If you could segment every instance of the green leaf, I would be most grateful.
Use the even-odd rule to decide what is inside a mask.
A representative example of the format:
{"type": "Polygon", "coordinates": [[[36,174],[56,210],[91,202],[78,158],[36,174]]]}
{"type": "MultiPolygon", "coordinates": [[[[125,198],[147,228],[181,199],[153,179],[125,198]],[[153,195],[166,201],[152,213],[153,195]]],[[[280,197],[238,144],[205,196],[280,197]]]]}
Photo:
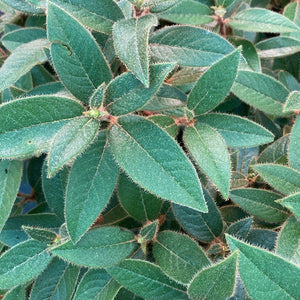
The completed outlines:
{"type": "Polygon", "coordinates": [[[181,300],[188,299],[181,286],[163,274],[158,266],[146,261],[140,260],[127,259],[123,261],[118,265],[107,269],[108,273],[116,280],[127,289],[138,295],[142,297],[150,300],[159,299],[176,299],[181,300]]]}
{"type": "Polygon", "coordinates": [[[59,299],[70,300],[73,294],[77,281],[80,269],[77,266],[71,265],[55,257],[45,270],[37,279],[32,288],[30,296],[30,300],[51,299],[59,299]]]}
{"type": "Polygon", "coordinates": [[[106,205],[112,195],[118,176],[118,167],[115,162],[109,146],[107,144],[105,131],[101,131],[94,142],[75,162],[71,170],[66,193],[66,220],[69,233],[72,240],[74,242],[78,241],[85,232],[89,228],[106,205]]]}
{"type": "Polygon", "coordinates": [[[280,116],[284,115],[282,112],[284,103],[288,96],[289,92],[280,82],[275,79],[264,74],[254,72],[246,71],[239,71],[238,76],[232,88],[232,92],[243,101],[248,104],[268,114],[280,116]]]}
{"type": "Polygon", "coordinates": [[[116,281],[112,279],[110,275],[103,269],[95,270],[91,269],[86,272],[82,278],[79,284],[73,299],[76,300],[107,300],[114,299],[121,287],[116,281]]]}
{"type": "Polygon", "coordinates": [[[217,264],[200,271],[194,278],[190,284],[188,288],[188,294],[191,299],[205,299],[209,300],[222,299],[227,299],[233,292],[235,281],[237,265],[238,253],[236,252],[221,262],[217,264]]]}
{"type": "Polygon", "coordinates": [[[111,34],[112,30],[113,23],[118,20],[124,18],[122,11],[119,7],[115,1],[111,0],[91,1],[71,0],[51,0],[51,2],[55,4],[72,16],[85,26],[94,30],[102,32],[107,34],[111,34]]]}
{"type": "Polygon", "coordinates": [[[50,149],[48,156],[48,173],[49,177],[51,177],[68,162],[77,156],[84,151],[97,135],[99,124],[97,120],[86,117],[80,117],[73,119],[61,128],[54,137],[50,149]]]}
{"type": "Polygon", "coordinates": [[[252,166],[253,169],[258,172],[260,176],[262,176],[264,180],[272,186],[278,191],[284,194],[292,194],[300,191],[300,172],[286,166],[275,164],[261,164],[252,166]]]}
{"type": "Polygon", "coordinates": [[[268,32],[279,33],[299,31],[299,27],[295,25],[295,23],[291,21],[287,18],[282,15],[277,13],[270,10],[259,8],[252,8],[243,10],[231,17],[227,24],[231,26],[235,29],[248,31],[259,32],[268,32]]]}
{"type": "Polygon", "coordinates": [[[299,244],[300,238],[300,221],[292,215],[284,224],[280,232],[279,233],[277,240],[276,250],[276,254],[283,257],[287,259],[291,262],[300,265],[300,242],[299,244]]]}
{"type": "Polygon", "coordinates": [[[89,105],[91,108],[95,108],[97,109],[101,107],[103,101],[104,95],[105,82],[98,87],[92,95],[89,100],[89,105]]]}
{"type": "Polygon", "coordinates": [[[284,208],[275,201],[281,198],[281,196],[269,191],[251,188],[235,189],[230,192],[230,198],[238,205],[247,212],[259,218],[268,222],[273,222],[277,223],[285,221],[288,216],[288,214],[284,208]]]}
{"type": "Polygon", "coordinates": [[[191,0],[183,0],[181,1],[177,1],[177,3],[166,10],[158,14],[158,17],[172,22],[181,24],[200,25],[209,23],[213,21],[211,9],[207,6],[197,1],[191,0]]]}
{"type": "Polygon", "coordinates": [[[210,261],[197,243],[187,236],[171,231],[163,231],[158,236],[153,247],[153,252],[155,259],[163,272],[171,278],[183,284],[189,283],[198,271],[210,265],[210,261]]]}
{"type": "Polygon", "coordinates": [[[149,39],[150,45],[150,52],[152,57],[156,60],[164,62],[176,62],[181,65],[190,66],[209,66],[231,52],[235,50],[232,45],[220,36],[204,29],[190,26],[172,26],[170,27],[166,27],[153,33],[149,39]]]}
{"type": "Polygon", "coordinates": [[[121,75],[114,79],[107,87],[105,91],[105,100],[106,108],[111,114],[116,115],[123,115],[134,111],[141,108],[154,96],[161,86],[165,78],[172,69],[174,68],[175,64],[159,64],[151,65],[149,70],[150,74],[149,88],[145,87],[133,74],[128,72],[121,75]]]}
{"type": "Polygon", "coordinates": [[[158,229],[158,220],[154,221],[149,223],[147,223],[141,228],[140,233],[140,237],[145,241],[150,241],[154,239],[157,233],[158,229]]]}
{"type": "Polygon", "coordinates": [[[231,168],[230,159],[226,143],[216,130],[205,124],[197,122],[195,125],[187,128],[184,133],[184,142],[197,164],[201,169],[212,181],[218,188],[225,199],[228,198],[230,183],[230,170],[231,168]]]}
{"type": "Polygon", "coordinates": [[[159,198],[152,194],[148,193],[141,188],[130,180],[124,173],[121,173],[119,177],[117,190],[120,202],[123,208],[127,211],[129,215],[141,222],[145,222],[148,220],[153,220],[157,218],[163,203],[162,199],[159,198]]]}
{"type": "Polygon", "coordinates": [[[37,8],[29,3],[25,2],[27,1],[19,0],[1,0],[1,2],[2,2],[17,10],[25,12],[31,14],[39,14],[44,13],[44,11],[38,8],[37,8]]]}
{"type": "Polygon", "coordinates": [[[275,299],[299,299],[300,279],[300,268],[293,264],[268,251],[247,244],[231,236],[227,236],[228,243],[232,251],[239,250],[239,261],[238,263],[240,276],[248,292],[253,299],[264,299],[268,300],[275,299]]]}
{"type": "Polygon", "coordinates": [[[35,240],[46,243],[51,245],[57,237],[58,237],[56,233],[47,229],[38,228],[36,227],[26,226],[22,226],[22,228],[29,237],[35,240]]]}
{"type": "Polygon", "coordinates": [[[33,240],[29,240],[24,242],[17,245],[4,253],[0,258],[0,289],[9,289],[21,284],[25,283],[35,277],[44,270],[51,260],[50,254],[45,251],[47,246],[43,243],[33,240]]]}
{"type": "Polygon", "coordinates": [[[252,229],[247,236],[247,242],[251,244],[255,244],[257,246],[273,252],[275,247],[277,236],[277,232],[273,231],[274,230],[260,229],[252,229]]]}
{"type": "Polygon", "coordinates": [[[202,123],[208,124],[210,126],[214,128],[218,131],[225,141],[228,147],[251,147],[272,142],[274,138],[273,134],[260,125],[242,117],[228,114],[211,113],[197,117],[197,120],[202,123]]]}
{"type": "Polygon", "coordinates": [[[113,125],[109,133],[109,140],[114,156],[124,171],[136,182],[144,188],[158,196],[184,206],[191,207],[200,211],[207,211],[206,205],[204,200],[201,186],[195,170],[192,165],[176,142],[166,133],[152,122],[141,117],[132,115],[118,118],[118,125],[113,125]]]}
{"type": "Polygon", "coordinates": [[[284,198],[277,201],[275,201],[286,207],[295,214],[295,216],[299,218],[300,220],[300,193],[294,193],[296,194],[289,195],[289,196],[284,198]]]}
{"type": "Polygon", "coordinates": [[[4,300],[17,300],[15,299],[21,300],[25,300],[26,298],[25,291],[26,293],[24,286],[22,285],[20,285],[15,288],[11,290],[7,293],[3,299],[4,300]]]}
{"type": "Polygon", "coordinates": [[[45,30],[40,28],[19,28],[21,29],[15,30],[4,35],[1,40],[2,44],[11,52],[15,50],[18,47],[29,42],[39,39],[45,39],[47,38],[45,30]]]}
{"type": "Polygon", "coordinates": [[[160,115],[156,114],[149,117],[147,118],[150,120],[166,131],[168,134],[174,138],[177,136],[178,132],[178,125],[176,124],[174,119],[170,117],[164,115],[160,115]]]}
{"type": "Polygon", "coordinates": [[[70,119],[81,115],[84,109],[79,103],[69,98],[54,96],[37,96],[27,98],[19,99],[0,105],[0,157],[5,158],[13,158],[33,155],[48,150],[50,141],[58,130],[67,123],[69,118],[70,119]],[[8,117],[10,121],[8,122],[8,117]]]}
{"type": "Polygon", "coordinates": [[[285,104],[283,111],[286,112],[291,112],[295,110],[300,110],[300,91],[292,91],[289,95],[285,104]]]}
{"type": "Polygon", "coordinates": [[[208,209],[208,213],[202,213],[197,211],[190,208],[184,207],[174,204],[173,209],[176,217],[178,221],[187,233],[204,242],[208,242],[212,241],[222,233],[223,229],[223,222],[220,214],[215,203],[206,190],[204,190],[205,199],[207,203],[208,209]]]}
{"type": "Polygon", "coordinates": [[[234,236],[238,238],[240,238],[245,239],[247,236],[250,230],[252,223],[253,219],[250,217],[238,221],[232,224],[227,228],[226,233],[234,236]]]}
{"type": "Polygon", "coordinates": [[[290,166],[298,171],[300,171],[300,161],[299,157],[300,153],[299,147],[300,135],[300,120],[299,116],[296,120],[292,129],[289,147],[288,157],[290,166]]]}
{"type": "Polygon", "coordinates": [[[194,86],[189,96],[188,101],[188,108],[193,111],[196,116],[203,114],[210,111],[221,103],[224,99],[229,93],[237,74],[240,57],[240,48],[232,53],[226,56],[212,65],[200,78],[194,86]]]}
{"type": "Polygon", "coordinates": [[[9,57],[5,61],[0,70],[0,92],[14,83],[22,76],[28,72],[36,65],[42,63],[46,60],[46,56],[44,52],[44,47],[49,47],[49,41],[45,39],[38,39],[22,45],[15,49],[9,57]]]}
{"type": "Polygon", "coordinates": [[[17,195],[21,181],[22,172],[23,164],[21,161],[12,161],[4,160],[0,162],[0,212],[1,210],[0,219],[0,233],[6,221],[9,216],[17,195]]]}
{"type": "Polygon", "coordinates": [[[48,39],[52,42],[51,49],[51,53],[54,66],[60,78],[69,91],[76,97],[87,104],[90,97],[96,88],[104,82],[108,83],[112,77],[110,69],[106,60],[101,50],[92,36],[90,32],[86,29],[74,18],[55,4],[49,1],[48,8],[48,39]]]}
{"type": "Polygon", "coordinates": [[[293,75],[286,71],[280,71],[279,76],[279,80],[291,91],[297,90],[300,91],[300,84],[297,80],[293,75]]]}
{"type": "Polygon", "coordinates": [[[148,15],[138,18],[133,18],[121,20],[115,23],[113,27],[113,34],[114,44],[116,52],[119,57],[131,72],[147,87],[149,87],[149,83],[148,44],[149,34],[151,27],[157,25],[157,18],[152,15],[148,15]]]}
{"type": "Polygon", "coordinates": [[[134,236],[130,231],[116,227],[101,227],[88,231],[81,239],[81,240],[74,245],[71,241],[69,241],[51,250],[53,254],[58,256],[63,259],[79,265],[95,268],[104,268],[118,263],[130,255],[135,248],[134,236]]]}

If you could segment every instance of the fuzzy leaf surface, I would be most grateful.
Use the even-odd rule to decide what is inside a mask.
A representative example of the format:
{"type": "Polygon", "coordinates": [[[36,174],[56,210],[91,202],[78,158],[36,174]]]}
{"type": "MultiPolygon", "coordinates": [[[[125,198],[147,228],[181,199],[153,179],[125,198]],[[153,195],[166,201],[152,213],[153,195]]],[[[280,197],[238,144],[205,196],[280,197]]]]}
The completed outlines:
{"type": "Polygon", "coordinates": [[[289,161],[289,165],[293,168],[300,172],[300,158],[299,160],[300,154],[300,118],[298,117],[292,129],[289,147],[288,157],[289,161]]]}
{"type": "Polygon", "coordinates": [[[296,110],[300,110],[300,91],[292,91],[289,95],[285,105],[284,107],[284,111],[287,112],[293,111],[296,110]]]}
{"type": "Polygon", "coordinates": [[[277,201],[277,202],[286,207],[295,214],[295,216],[299,218],[300,220],[300,193],[294,193],[296,194],[289,195],[289,196],[277,201]]]}

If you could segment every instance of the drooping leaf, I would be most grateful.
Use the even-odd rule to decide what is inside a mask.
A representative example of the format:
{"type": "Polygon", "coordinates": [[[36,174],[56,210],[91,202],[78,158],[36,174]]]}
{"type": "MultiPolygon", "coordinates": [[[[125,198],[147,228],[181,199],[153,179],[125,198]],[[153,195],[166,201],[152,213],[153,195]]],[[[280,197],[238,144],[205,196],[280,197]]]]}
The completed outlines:
{"type": "Polygon", "coordinates": [[[234,47],[228,42],[220,36],[204,29],[190,26],[172,26],[170,27],[166,27],[153,33],[149,39],[151,56],[155,59],[162,62],[176,62],[181,65],[188,66],[209,66],[234,50],[234,47]]]}
{"type": "Polygon", "coordinates": [[[300,135],[300,119],[299,116],[296,120],[292,129],[290,140],[288,156],[289,161],[289,165],[293,168],[300,172],[300,161],[299,157],[300,153],[299,147],[300,135]]]}
{"type": "Polygon", "coordinates": [[[241,278],[247,290],[252,298],[257,299],[295,299],[299,298],[300,280],[300,268],[284,259],[268,251],[247,244],[231,236],[227,236],[227,240],[232,251],[239,250],[239,260],[238,267],[241,278]]]}
{"type": "Polygon", "coordinates": [[[292,194],[285,198],[275,201],[286,207],[295,214],[295,216],[299,218],[300,220],[300,193],[298,192],[299,193],[292,194]]]}
{"type": "Polygon", "coordinates": [[[96,135],[98,130],[99,124],[97,120],[86,117],[78,117],[80,118],[75,118],[62,127],[53,138],[48,156],[48,173],[49,177],[51,177],[68,162],[85,150],[86,147],[92,142],[96,135]]]}
{"type": "Polygon", "coordinates": [[[47,245],[43,243],[33,240],[29,240],[19,244],[5,252],[0,258],[0,289],[9,289],[21,284],[25,283],[35,277],[44,270],[51,260],[50,254],[46,252],[47,245]]]}
{"type": "Polygon", "coordinates": [[[153,252],[155,259],[162,270],[166,274],[171,278],[183,284],[189,283],[196,273],[205,267],[210,266],[210,261],[197,243],[185,235],[170,231],[163,231],[158,235],[153,247],[153,252]]]}
{"type": "Polygon", "coordinates": [[[149,87],[149,81],[148,44],[149,34],[151,27],[157,25],[157,18],[153,15],[147,15],[137,19],[133,18],[121,20],[115,23],[113,27],[113,36],[115,49],[117,54],[130,71],[147,87],[149,87]]]}
{"type": "Polygon", "coordinates": [[[118,265],[111,267],[107,269],[108,273],[117,281],[126,288],[136,294],[142,297],[150,300],[159,299],[179,299],[183,300],[188,299],[187,295],[184,292],[184,288],[180,285],[175,282],[162,273],[159,267],[149,262],[141,260],[134,259],[128,259],[123,261],[118,265]]]}
{"type": "Polygon", "coordinates": [[[232,294],[235,282],[236,272],[237,266],[238,252],[236,252],[221,262],[217,264],[200,271],[193,279],[188,288],[188,294],[191,299],[205,299],[209,300],[220,299],[225,299],[232,294]]]}
{"type": "Polygon", "coordinates": [[[66,220],[69,233],[71,238],[74,242],[78,241],[85,232],[92,224],[106,205],[112,194],[118,177],[118,169],[106,140],[106,131],[101,131],[92,145],[87,149],[85,153],[78,158],[73,165],[68,182],[66,193],[66,220]]]}
{"type": "Polygon", "coordinates": [[[48,8],[48,39],[52,42],[51,49],[51,54],[54,65],[57,72],[62,81],[69,91],[76,97],[87,104],[95,89],[104,82],[108,83],[111,80],[112,76],[109,66],[101,50],[92,36],[90,32],[86,29],[73,17],[54,3],[49,1],[48,8]]]}
{"type": "Polygon", "coordinates": [[[226,56],[212,65],[200,78],[194,86],[188,98],[188,108],[193,111],[196,116],[203,114],[211,110],[221,103],[228,94],[233,84],[237,74],[238,66],[240,58],[240,48],[232,53],[226,56]]]}
{"type": "Polygon", "coordinates": [[[80,265],[93,268],[102,268],[111,266],[118,263],[130,255],[135,248],[134,236],[130,231],[116,227],[98,227],[100,228],[93,229],[87,232],[75,245],[70,241],[67,242],[51,250],[52,253],[67,261],[80,265]]]}
{"type": "Polygon", "coordinates": [[[252,8],[243,10],[236,14],[228,20],[228,25],[232,26],[234,29],[250,31],[259,32],[269,32],[278,33],[299,31],[299,27],[295,23],[291,21],[287,18],[282,15],[270,10],[259,8],[252,8]]]}
{"type": "Polygon", "coordinates": [[[163,198],[179,204],[185,206],[191,207],[200,211],[206,211],[206,205],[204,200],[201,186],[195,170],[192,165],[176,142],[166,133],[152,122],[141,117],[132,115],[120,117],[117,125],[112,126],[109,133],[109,141],[114,155],[119,164],[132,179],[147,190],[163,198]]]}

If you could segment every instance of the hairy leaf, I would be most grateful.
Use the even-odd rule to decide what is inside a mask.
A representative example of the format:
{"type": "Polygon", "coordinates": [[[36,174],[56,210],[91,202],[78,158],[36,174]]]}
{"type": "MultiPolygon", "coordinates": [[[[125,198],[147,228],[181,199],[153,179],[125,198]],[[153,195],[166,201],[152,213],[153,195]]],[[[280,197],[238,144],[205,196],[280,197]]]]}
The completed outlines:
{"type": "Polygon", "coordinates": [[[299,218],[300,220],[300,193],[294,193],[296,194],[292,194],[285,198],[275,201],[286,207],[295,214],[295,216],[299,218]]]}
{"type": "Polygon", "coordinates": [[[299,146],[300,136],[300,118],[298,117],[292,129],[289,147],[288,157],[290,166],[300,172],[300,158],[299,160],[300,154],[299,146]]]}

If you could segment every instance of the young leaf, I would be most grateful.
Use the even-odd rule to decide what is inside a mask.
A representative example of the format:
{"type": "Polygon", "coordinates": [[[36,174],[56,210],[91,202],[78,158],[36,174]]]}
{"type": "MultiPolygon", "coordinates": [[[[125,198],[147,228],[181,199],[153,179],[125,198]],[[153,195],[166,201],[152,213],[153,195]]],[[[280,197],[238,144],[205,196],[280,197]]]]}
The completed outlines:
{"type": "Polygon", "coordinates": [[[292,194],[300,191],[300,172],[286,166],[275,164],[261,164],[252,166],[253,169],[258,172],[260,176],[278,191],[284,194],[292,194]]]}
{"type": "Polygon", "coordinates": [[[283,110],[285,112],[291,112],[295,110],[300,110],[300,91],[292,91],[289,95],[283,110]]]}
{"type": "Polygon", "coordinates": [[[218,61],[211,66],[200,78],[194,86],[189,96],[188,101],[188,108],[193,111],[196,116],[203,114],[211,110],[221,103],[228,94],[233,84],[237,74],[238,66],[240,58],[240,49],[237,50],[218,61]]]}
{"type": "Polygon", "coordinates": [[[55,4],[72,16],[85,26],[94,30],[102,32],[107,34],[111,34],[112,30],[113,23],[118,20],[124,18],[122,11],[119,7],[115,1],[111,0],[91,1],[71,0],[51,0],[51,2],[55,4]]]}
{"type": "Polygon", "coordinates": [[[272,142],[274,138],[273,134],[260,125],[249,120],[248,119],[233,115],[216,113],[212,113],[198,116],[197,120],[202,123],[208,124],[210,126],[214,128],[218,131],[225,141],[228,147],[251,147],[272,142]]]}
{"type": "Polygon", "coordinates": [[[150,241],[154,239],[157,233],[158,229],[158,220],[154,221],[149,223],[147,223],[141,228],[140,232],[140,236],[143,240],[150,241]]]}
{"type": "Polygon", "coordinates": [[[239,71],[238,76],[235,81],[231,89],[233,93],[243,101],[248,104],[268,114],[279,116],[284,115],[282,111],[283,109],[283,105],[288,96],[289,92],[281,83],[273,78],[268,76],[261,73],[252,72],[248,71],[239,71]]]}
{"type": "Polygon", "coordinates": [[[284,208],[275,201],[281,198],[281,196],[269,191],[251,188],[235,189],[230,192],[230,198],[237,204],[247,212],[255,216],[268,222],[273,222],[277,223],[285,221],[288,216],[288,214],[284,208]]]}
{"type": "Polygon", "coordinates": [[[184,140],[185,144],[198,165],[202,170],[212,181],[218,188],[225,199],[228,198],[230,183],[230,159],[226,143],[216,130],[205,124],[197,122],[194,126],[187,128],[184,133],[184,140]]]}
{"type": "Polygon", "coordinates": [[[148,15],[138,18],[132,18],[118,21],[114,24],[113,29],[113,36],[115,49],[117,54],[127,67],[128,69],[132,71],[139,80],[147,87],[149,87],[149,85],[148,42],[149,34],[151,27],[157,25],[157,18],[152,15],[148,15]]]}
{"type": "Polygon", "coordinates": [[[140,185],[147,190],[163,198],[179,204],[185,206],[191,207],[200,211],[207,211],[207,210],[200,183],[195,170],[192,165],[176,142],[166,133],[152,122],[141,117],[132,115],[118,118],[118,125],[114,125],[109,132],[109,141],[114,155],[120,165],[129,176],[140,185]]]}
{"type": "Polygon", "coordinates": [[[22,45],[14,50],[10,56],[6,59],[0,70],[0,91],[2,91],[17,81],[22,76],[28,72],[36,65],[42,63],[46,60],[46,56],[44,52],[44,47],[49,47],[49,41],[45,39],[38,39],[22,45]]]}
{"type": "Polygon", "coordinates": [[[0,158],[13,158],[33,155],[47,150],[50,142],[56,132],[72,118],[81,115],[84,109],[79,103],[69,98],[54,96],[37,96],[27,98],[19,99],[0,105],[0,158]],[[10,121],[8,122],[8,117],[10,121]]]}
{"type": "Polygon", "coordinates": [[[127,114],[141,108],[154,96],[161,86],[165,78],[175,65],[170,63],[166,64],[159,64],[151,65],[149,70],[150,74],[150,78],[149,87],[147,88],[131,73],[127,72],[116,78],[108,85],[105,91],[105,101],[106,107],[109,112],[114,115],[122,115],[127,114]]]}
{"type": "Polygon", "coordinates": [[[0,163],[0,222],[0,233],[6,221],[9,216],[17,195],[21,181],[22,173],[22,169],[23,163],[20,161],[14,161],[2,160],[0,163]]]}
{"type": "Polygon", "coordinates": [[[300,221],[292,215],[285,223],[279,233],[277,240],[276,250],[276,254],[283,257],[287,259],[293,263],[300,265],[300,246],[299,242],[300,238],[300,221]]]}
{"type": "Polygon", "coordinates": [[[118,263],[130,255],[135,248],[134,236],[130,231],[116,227],[98,227],[100,228],[93,229],[87,232],[81,239],[81,240],[74,245],[71,241],[69,241],[51,250],[53,254],[58,256],[63,259],[79,265],[94,268],[102,268],[111,266],[118,263]]]}
{"type": "Polygon", "coordinates": [[[104,94],[105,82],[98,87],[92,95],[89,100],[89,106],[96,109],[100,108],[102,104],[104,96],[104,94]]]}
{"type": "Polygon", "coordinates": [[[92,142],[96,135],[98,130],[99,124],[97,120],[86,117],[78,117],[80,118],[75,118],[62,127],[57,133],[54,138],[51,144],[50,150],[48,156],[48,173],[49,177],[51,177],[68,162],[85,150],[86,147],[92,142]]]}
{"type": "Polygon", "coordinates": [[[293,168],[300,172],[300,161],[299,157],[300,153],[299,147],[300,135],[300,118],[298,117],[292,129],[289,147],[288,157],[289,161],[289,165],[293,168]]]}
{"type": "Polygon", "coordinates": [[[295,216],[299,218],[300,220],[300,193],[298,192],[282,199],[275,201],[286,207],[295,214],[295,216]]]}
{"type": "Polygon", "coordinates": [[[153,252],[155,259],[163,272],[171,278],[183,284],[189,283],[196,273],[200,270],[210,265],[210,261],[197,243],[185,235],[170,231],[163,231],[158,236],[153,247],[153,252]]]}
{"type": "Polygon", "coordinates": [[[101,50],[92,36],[90,32],[86,29],[74,18],[55,4],[49,1],[48,6],[48,39],[52,42],[51,49],[51,53],[54,66],[60,78],[69,91],[76,97],[87,104],[91,95],[98,86],[104,82],[108,83],[112,77],[110,69],[106,60],[101,50]]]}
{"type": "Polygon", "coordinates": [[[31,238],[38,241],[49,244],[51,245],[57,237],[58,237],[56,233],[50,230],[46,229],[39,228],[35,227],[27,226],[22,226],[22,228],[27,235],[31,238]]]}
{"type": "Polygon", "coordinates": [[[247,244],[231,236],[227,235],[227,241],[232,251],[239,250],[239,261],[238,263],[240,276],[247,290],[252,298],[257,299],[299,299],[300,279],[300,268],[284,259],[268,251],[247,244]]]}
{"type": "Polygon", "coordinates": [[[170,27],[166,27],[153,33],[149,39],[151,56],[156,60],[163,62],[176,62],[181,65],[188,66],[209,66],[231,52],[235,50],[232,45],[220,36],[204,29],[190,26],[172,26],[170,27]]]}
{"type": "Polygon", "coordinates": [[[236,14],[228,20],[228,25],[232,26],[235,29],[248,31],[261,32],[266,32],[279,33],[299,31],[299,27],[295,23],[291,21],[287,18],[282,15],[277,13],[270,10],[258,8],[247,9],[243,10],[236,14]]]}
{"type": "Polygon", "coordinates": [[[209,300],[222,299],[227,299],[233,292],[235,281],[237,265],[238,253],[237,251],[230,256],[221,262],[217,264],[200,271],[193,279],[188,288],[188,294],[191,299],[205,299],[209,300]]]}
{"type": "Polygon", "coordinates": [[[111,267],[107,269],[108,273],[117,281],[127,289],[138,295],[142,297],[150,300],[159,299],[177,299],[183,300],[188,299],[187,295],[184,292],[184,288],[180,285],[175,282],[162,273],[159,267],[147,261],[139,260],[128,259],[123,261],[118,265],[111,267]]]}
{"type": "Polygon", "coordinates": [[[19,244],[5,252],[0,258],[0,289],[9,289],[21,284],[25,283],[35,277],[44,270],[51,260],[50,254],[46,252],[47,245],[43,243],[33,240],[29,240],[19,244]]]}

